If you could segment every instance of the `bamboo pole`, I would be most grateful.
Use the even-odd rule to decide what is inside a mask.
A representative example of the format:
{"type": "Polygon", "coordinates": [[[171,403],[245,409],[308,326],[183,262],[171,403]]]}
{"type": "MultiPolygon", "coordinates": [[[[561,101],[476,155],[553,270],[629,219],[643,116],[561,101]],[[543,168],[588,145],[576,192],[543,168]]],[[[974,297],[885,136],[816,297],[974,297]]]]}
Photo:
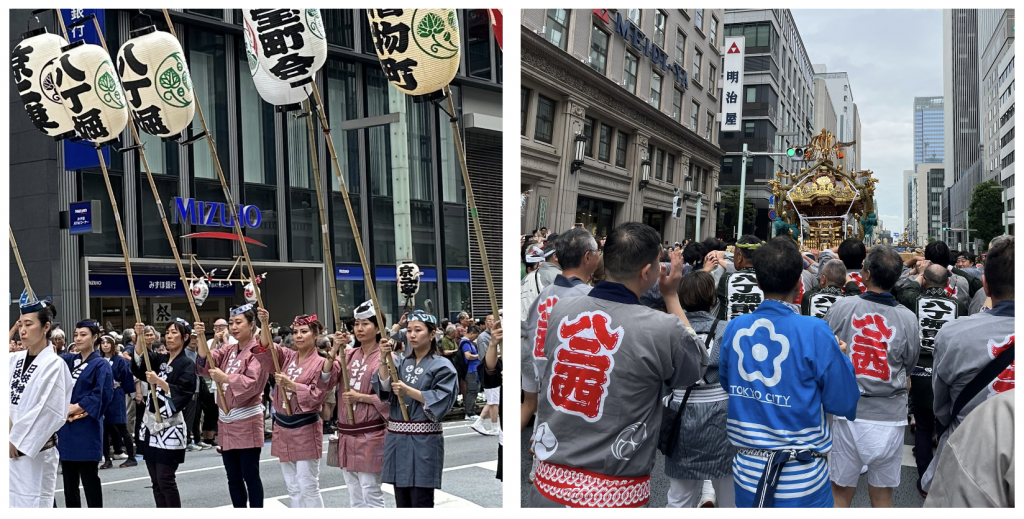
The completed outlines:
{"type": "MultiPolygon", "coordinates": [[[[382,337],[386,337],[387,331],[381,318],[382,309],[378,302],[368,263],[363,246],[358,225],[353,212],[346,184],[344,180],[330,132],[330,128],[323,105],[317,84],[314,80],[311,85],[322,131],[324,135],[331,158],[334,171],[337,177],[357,249],[367,282],[366,285],[376,312],[377,323],[382,337]]],[[[381,360],[388,365],[392,380],[399,380],[394,360],[390,355],[386,356],[382,355],[381,360]]],[[[407,407],[403,397],[398,399],[404,421],[409,420],[407,407]]]]}
{"type": "Polygon", "coordinates": [[[32,288],[27,275],[14,234],[13,229],[9,227],[9,237],[14,255],[22,277],[24,286],[27,292],[30,302],[37,301],[37,298],[32,288]]]}
{"type": "MultiPolygon", "coordinates": [[[[196,107],[196,112],[202,126],[225,199],[226,205],[230,211],[234,225],[235,230],[244,258],[249,269],[258,306],[262,308],[266,308],[262,299],[261,290],[256,282],[257,276],[254,269],[241,228],[240,220],[217,154],[215,143],[206,123],[198,96],[194,100],[196,107]]],[[[280,362],[270,334],[269,323],[262,323],[261,330],[261,338],[263,342],[269,345],[276,373],[281,373],[280,362]]],[[[178,38],[168,11],[165,7],[162,11],[170,32],[174,38],[178,38]]],[[[285,415],[292,415],[289,400],[283,400],[285,415]]]]}
{"type": "Polygon", "coordinates": [[[462,140],[458,125],[458,119],[455,115],[455,108],[451,93],[450,86],[446,85],[443,89],[449,108],[449,114],[454,136],[457,154],[465,186],[469,212],[477,238],[480,252],[482,265],[491,305],[491,312],[497,320],[499,307],[497,303],[496,294],[487,256],[485,242],[469,174],[462,140]]]}
{"type": "MultiPolygon", "coordinates": [[[[325,204],[321,184],[321,178],[316,151],[312,118],[311,104],[307,98],[305,104],[311,164],[314,176],[322,234],[322,241],[324,250],[325,270],[329,284],[329,288],[332,300],[335,325],[335,330],[341,330],[342,326],[336,288],[333,262],[330,249],[329,226],[325,214],[325,204]]],[[[341,382],[346,391],[351,389],[348,378],[346,357],[342,350],[341,369],[341,382]]],[[[354,405],[350,403],[346,407],[349,420],[351,424],[355,424],[354,411],[354,405]]]]}
{"type": "MultiPolygon", "coordinates": [[[[194,322],[200,322],[199,313],[189,286],[175,241],[167,220],[162,201],[158,191],[138,132],[134,123],[135,115],[133,111],[129,109],[129,126],[133,139],[137,145],[142,165],[149,183],[161,221],[175,260],[187,299],[193,314],[194,322]]],[[[223,388],[218,384],[216,388],[219,404],[226,414],[228,411],[223,393],[223,388]]],[[[94,16],[93,21],[102,46],[106,52],[110,53],[97,20],[94,16]]],[[[205,333],[198,335],[198,340],[206,342],[205,333]]],[[[147,371],[151,371],[148,358],[146,358],[147,371]]]]}
{"type": "MultiPolygon", "coordinates": [[[[119,212],[117,201],[113,191],[101,145],[94,144],[98,159],[110,202],[113,210],[114,218],[120,242],[133,308],[136,323],[141,322],[141,315],[136,291],[127,247],[119,212]]],[[[159,411],[156,388],[150,383],[151,400],[157,407],[156,419],[158,423],[162,423],[162,418],[159,411]]],[[[106,51],[105,40],[94,15],[93,20],[96,25],[97,34],[106,51]]],[[[57,16],[66,39],[69,39],[67,28],[58,10],[57,16]]],[[[148,352],[143,356],[147,372],[152,372],[148,352]]],[[[84,23],[84,19],[78,23],[84,23]]]]}

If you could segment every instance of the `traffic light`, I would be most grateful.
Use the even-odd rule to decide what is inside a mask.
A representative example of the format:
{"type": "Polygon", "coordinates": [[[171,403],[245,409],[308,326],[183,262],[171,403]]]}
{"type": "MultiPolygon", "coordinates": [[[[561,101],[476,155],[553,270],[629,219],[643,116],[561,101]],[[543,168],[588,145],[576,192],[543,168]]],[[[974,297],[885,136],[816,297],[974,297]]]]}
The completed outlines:
{"type": "Polygon", "coordinates": [[[805,153],[804,149],[796,147],[789,147],[787,151],[787,154],[789,157],[800,156],[802,157],[805,153]]]}
{"type": "Polygon", "coordinates": [[[681,218],[682,209],[681,198],[680,196],[673,196],[672,219],[677,219],[681,218]]]}

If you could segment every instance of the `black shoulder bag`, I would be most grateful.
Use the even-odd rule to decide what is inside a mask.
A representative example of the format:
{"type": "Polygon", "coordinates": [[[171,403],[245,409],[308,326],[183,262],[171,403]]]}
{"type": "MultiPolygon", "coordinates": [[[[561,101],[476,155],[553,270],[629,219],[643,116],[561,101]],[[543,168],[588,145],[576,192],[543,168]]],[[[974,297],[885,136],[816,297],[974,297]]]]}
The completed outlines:
{"type": "MultiPolygon", "coordinates": [[[[685,407],[693,389],[697,384],[687,387],[679,407],[671,421],[663,419],[660,429],[658,448],[665,456],[671,456],[674,451],[674,449],[681,425],[681,421],[685,407]]],[[[706,337],[705,346],[710,352],[710,346],[714,339],[716,329],[721,319],[716,318],[706,337]]],[[[668,398],[670,404],[673,394],[670,389],[668,398]]],[[[707,383],[706,374],[701,378],[707,383]]]]}
{"type": "Polygon", "coordinates": [[[1003,371],[1014,361],[1014,344],[1011,345],[991,361],[969,382],[958,396],[952,408],[947,424],[942,424],[936,416],[936,431],[937,437],[941,438],[942,434],[953,424],[956,418],[971,400],[976,396],[1003,371]]]}

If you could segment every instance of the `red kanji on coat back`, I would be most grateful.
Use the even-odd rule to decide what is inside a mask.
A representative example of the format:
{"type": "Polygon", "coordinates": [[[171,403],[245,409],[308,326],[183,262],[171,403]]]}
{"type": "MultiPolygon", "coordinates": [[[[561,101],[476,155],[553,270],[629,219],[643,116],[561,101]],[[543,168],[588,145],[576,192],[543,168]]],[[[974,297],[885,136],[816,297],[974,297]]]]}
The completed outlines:
{"type": "Polygon", "coordinates": [[[854,366],[856,375],[888,382],[890,378],[890,370],[887,355],[889,342],[893,337],[893,329],[888,326],[884,317],[878,314],[867,314],[859,318],[855,315],[852,320],[852,325],[857,332],[853,339],[851,360],[854,366]]]}
{"type": "Polygon", "coordinates": [[[547,399],[556,410],[578,416],[589,422],[600,421],[614,363],[613,356],[623,341],[623,328],[610,328],[610,318],[604,311],[583,312],[571,322],[567,316],[559,323],[557,332],[560,343],[554,353],[554,360],[547,399]]]}
{"type": "MultiPolygon", "coordinates": [[[[1011,390],[1015,388],[1015,361],[1005,368],[989,386],[991,390],[990,396],[1007,391],[1011,390]]],[[[1014,344],[1015,336],[1011,334],[1000,343],[996,343],[994,340],[990,340],[988,345],[990,357],[994,359],[1000,354],[1014,344]]]]}
{"type": "Polygon", "coordinates": [[[533,354],[536,359],[544,358],[544,343],[548,326],[548,320],[552,309],[559,298],[555,296],[551,296],[539,302],[538,309],[538,319],[534,350],[533,354]]]}

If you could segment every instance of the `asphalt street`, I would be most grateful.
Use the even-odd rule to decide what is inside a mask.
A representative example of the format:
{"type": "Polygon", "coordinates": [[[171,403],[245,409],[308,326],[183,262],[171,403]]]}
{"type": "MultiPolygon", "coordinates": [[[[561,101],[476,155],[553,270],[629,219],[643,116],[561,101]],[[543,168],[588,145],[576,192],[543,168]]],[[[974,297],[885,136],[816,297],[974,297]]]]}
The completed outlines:
{"type": "MultiPolygon", "coordinates": [[[[445,466],[441,489],[435,493],[435,506],[440,507],[468,508],[484,507],[493,508],[502,506],[502,483],[495,478],[497,463],[497,436],[481,436],[468,427],[471,422],[458,420],[444,423],[445,451],[445,466]]],[[[220,455],[213,449],[186,453],[186,462],[178,468],[177,479],[183,507],[231,507],[225,474],[220,455]]],[[[113,468],[100,471],[105,507],[146,508],[155,506],[148,473],[140,456],[139,465],[133,468],[118,468],[121,460],[115,460],[113,468]]],[[[265,496],[264,508],[288,508],[290,502],[284,483],[278,459],[270,455],[270,443],[266,442],[262,452],[260,467],[265,496]]],[[[339,468],[326,466],[326,461],[322,459],[320,465],[320,487],[326,507],[349,507],[349,501],[346,484],[339,468]]],[[[386,507],[395,507],[394,492],[390,485],[384,485],[386,507]]],[[[62,479],[58,474],[57,507],[64,507],[64,492],[62,479]]],[[[324,453],[326,458],[327,443],[325,438],[324,453]]]]}
{"type": "MultiPolygon", "coordinates": [[[[919,508],[923,506],[924,500],[917,491],[916,487],[917,477],[917,472],[912,451],[913,435],[907,426],[904,441],[904,449],[900,485],[893,491],[893,503],[895,508],[919,508]]],[[[658,451],[652,473],[651,484],[651,497],[649,506],[653,508],[661,508],[666,507],[669,482],[664,473],[664,456],[658,451]]],[[[521,466],[521,506],[528,507],[528,495],[532,485],[528,480],[532,459],[528,449],[530,436],[532,428],[528,428],[522,433],[521,444],[522,461],[521,466]]],[[[868,496],[867,475],[861,475],[857,491],[851,507],[860,508],[870,507],[868,496]]]]}

